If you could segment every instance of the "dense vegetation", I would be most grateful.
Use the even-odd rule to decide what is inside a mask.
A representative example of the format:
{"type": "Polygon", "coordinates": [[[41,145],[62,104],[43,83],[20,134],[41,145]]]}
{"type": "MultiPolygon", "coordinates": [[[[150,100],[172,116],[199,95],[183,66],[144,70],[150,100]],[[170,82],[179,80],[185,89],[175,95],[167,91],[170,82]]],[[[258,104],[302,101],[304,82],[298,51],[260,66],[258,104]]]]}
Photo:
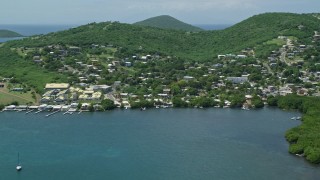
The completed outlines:
{"type": "Polygon", "coordinates": [[[302,124],[299,126],[289,130],[286,133],[286,138],[290,144],[289,152],[295,154],[303,154],[307,160],[313,163],[320,163],[320,130],[319,132],[320,126],[320,99],[316,97],[311,97],[289,96],[282,96],[284,97],[273,98],[272,97],[270,101],[272,105],[276,105],[280,108],[285,109],[293,109],[300,110],[303,114],[302,120],[302,124]]]}
{"type": "Polygon", "coordinates": [[[227,29],[218,31],[204,31],[195,33],[182,31],[162,29],[150,27],[137,26],[115,22],[93,23],[75,28],[69,30],[31,38],[27,38],[22,40],[8,43],[8,45],[13,46],[41,47],[51,44],[60,44],[82,46],[88,46],[92,44],[108,44],[117,47],[122,47],[121,51],[117,52],[117,57],[122,58],[129,57],[135,54],[155,54],[175,56],[185,60],[210,61],[216,58],[218,54],[226,54],[232,52],[239,52],[246,48],[254,48],[258,46],[261,52],[257,52],[263,55],[265,51],[270,52],[275,46],[271,48],[263,48],[268,45],[262,45],[266,42],[281,35],[293,36],[298,38],[303,42],[310,42],[315,29],[320,29],[320,20],[311,15],[307,14],[273,13],[268,13],[254,16],[227,29]],[[297,28],[300,24],[305,26],[301,29],[297,28]]]}
{"type": "Polygon", "coordinates": [[[163,16],[159,16],[151,18],[138,22],[134,23],[134,25],[145,26],[161,28],[166,29],[181,30],[194,32],[203,31],[201,28],[193,26],[189,24],[187,24],[172,17],[167,15],[161,15],[163,16]]]}
{"type": "Polygon", "coordinates": [[[0,37],[3,38],[18,37],[22,37],[22,35],[18,33],[12,31],[6,30],[0,30],[0,37]]]}

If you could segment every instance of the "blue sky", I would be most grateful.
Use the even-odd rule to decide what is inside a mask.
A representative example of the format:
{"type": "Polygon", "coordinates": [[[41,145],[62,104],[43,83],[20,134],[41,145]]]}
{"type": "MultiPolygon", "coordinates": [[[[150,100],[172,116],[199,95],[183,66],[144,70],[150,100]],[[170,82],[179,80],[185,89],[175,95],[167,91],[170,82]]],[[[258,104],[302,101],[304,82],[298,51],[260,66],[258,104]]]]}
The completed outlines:
{"type": "Polygon", "coordinates": [[[0,24],[84,24],[92,22],[113,21],[118,21],[126,23],[131,23],[160,15],[170,15],[178,19],[191,24],[231,24],[239,22],[253,15],[268,12],[284,12],[303,13],[320,12],[320,0],[197,0],[115,0],[1,0],[0,13],[0,24]]]}

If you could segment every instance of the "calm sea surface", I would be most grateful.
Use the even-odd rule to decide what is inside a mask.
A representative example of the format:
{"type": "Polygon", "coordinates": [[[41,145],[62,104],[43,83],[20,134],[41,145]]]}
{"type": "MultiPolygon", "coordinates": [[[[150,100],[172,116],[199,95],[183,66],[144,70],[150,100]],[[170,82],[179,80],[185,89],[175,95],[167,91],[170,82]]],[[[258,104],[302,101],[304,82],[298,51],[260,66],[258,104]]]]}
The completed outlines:
{"type": "MultiPolygon", "coordinates": [[[[5,29],[13,31],[18,33],[24,36],[29,36],[41,34],[45,34],[69,29],[73,27],[75,27],[78,25],[6,25],[0,24],[0,29],[5,29]]],[[[3,42],[5,42],[11,40],[22,39],[20,38],[0,38],[0,43],[3,42]]]]}
{"type": "Polygon", "coordinates": [[[293,116],[300,116],[294,112],[286,112],[276,109],[264,108],[266,109],[249,111],[226,109],[156,109],[144,111],[134,110],[119,110],[97,113],[87,113],[68,115],[57,114],[49,117],[44,117],[47,113],[27,115],[23,112],[0,112],[0,179],[7,180],[57,180],[61,179],[74,180],[99,180],[103,179],[122,180],[194,180],[234,180],[277,180],[314,180],[320,178],[320,168],[307,163],[303,158],[288,154],[288,145],[284,138],[284,134],[287,129],[298,125],[299,121],[289,120],[293,116]],[[20,160],[24,169],[18,173],[15,169],[18,151],[20,155],[20,160]]]}
{"type": "Polygon", "coordinates": [[[194,25],[201,28],[205,30],[222,30],[232,26],[232,24],[197,24],[199,25],[194,25]]]}

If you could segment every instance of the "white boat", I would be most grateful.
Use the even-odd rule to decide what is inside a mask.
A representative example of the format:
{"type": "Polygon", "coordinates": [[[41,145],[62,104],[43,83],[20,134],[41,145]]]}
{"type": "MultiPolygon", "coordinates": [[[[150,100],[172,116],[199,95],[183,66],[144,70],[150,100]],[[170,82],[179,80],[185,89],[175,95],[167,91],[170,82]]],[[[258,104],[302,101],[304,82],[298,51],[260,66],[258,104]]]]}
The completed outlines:
{"type": "Polygon", "coordinates": [[[16,167],[17,172],[18,171],[21,171],[22,169],[22,165],[20,164],[19,153],[18,154],[18,163],[16,167]]]}

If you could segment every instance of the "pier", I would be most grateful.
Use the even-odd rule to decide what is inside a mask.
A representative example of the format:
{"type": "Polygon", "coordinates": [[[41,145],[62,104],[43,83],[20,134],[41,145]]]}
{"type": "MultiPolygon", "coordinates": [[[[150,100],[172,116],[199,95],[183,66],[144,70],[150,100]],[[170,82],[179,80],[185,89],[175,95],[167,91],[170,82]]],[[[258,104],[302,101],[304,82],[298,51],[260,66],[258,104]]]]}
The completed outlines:
{"type": "Polygon", "coordinates": [[[28,111],[24,114],[28,114],[34,111],[35,110],[31,110],[29,111],[28,111]]]}
{"type": "Polygon", "coordinates": [[[60,112],[60,110],[56,110],[58,111],[55,111],[51,113],[46,115],[46,117],[48,117],[55,114],[56,113],[60,112]]]}
{"type": "Polygon", "coordinates": [[[44,110],[40,110],[36,112],[33,114],[37,114],[43,111],[44,110]]]}

